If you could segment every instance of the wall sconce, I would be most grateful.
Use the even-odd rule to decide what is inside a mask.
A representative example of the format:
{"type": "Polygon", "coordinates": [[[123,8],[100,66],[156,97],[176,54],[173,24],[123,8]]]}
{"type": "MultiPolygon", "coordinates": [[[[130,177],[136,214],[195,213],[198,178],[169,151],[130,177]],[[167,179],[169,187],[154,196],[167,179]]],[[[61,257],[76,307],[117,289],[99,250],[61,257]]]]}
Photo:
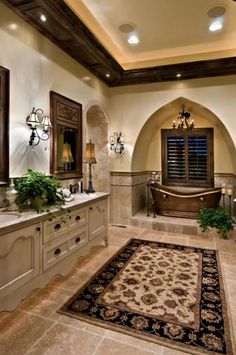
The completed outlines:
{"type": "Polygon", "coordinates": [[[186,111],[185,110],[185,106],[183,103],[182,107],[182,111],[180,112],[179,113],[177,117],[177,125],[175,120],[174,119],[172,126],[173,129],[192,129],[194,128],[194,120],[191,120],[189,124],[188,121],[188,120],[190,116],[190,113],[186,111]]]}
{"type": "Polygon", "coordinates": [[[49,129],[52,127],[49,116],[44,115],[44,111],[40,108],[36,109],[33,107],[32,111],[26,120],[27,124],[30,128],[32,130],[29,141],[29,145],[32,146],[36,146],[39,144],[40,140],[45,141],[49,139],[49,129]],[[43,132],[41,136],[38,131],[38,128],[42,128],[43,132]]]}
{"type": "Polygon", "coordinates": [[[121,154],[124,149],[124,136],[123,138],[121,131],[119,134],[116,132],[115,131],[111,137],[110,135],[110,150],[114,150],[116,154],[121,154]]]}
{"type": "Polygon", "coordinates": [[[86,148],[84,162],[89,164],[89,179],[87,193],[93,193],[96,191],[93,189],[92,180],[92,174],[91,165],[97,163],[95,156],[95,147],[94,143],[91,142],[91,139],[89,143],[86,143],[86,148]]]}

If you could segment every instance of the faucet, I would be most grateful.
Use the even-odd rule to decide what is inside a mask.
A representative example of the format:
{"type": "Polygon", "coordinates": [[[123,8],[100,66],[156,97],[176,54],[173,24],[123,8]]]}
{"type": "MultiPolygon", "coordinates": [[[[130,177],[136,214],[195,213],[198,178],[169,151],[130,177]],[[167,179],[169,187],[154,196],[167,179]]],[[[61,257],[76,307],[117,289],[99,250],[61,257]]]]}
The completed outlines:
{"type": "Polygon", "coordinates": [[[76,184],[70,184],[69,187],[71,193],[82,193],[83,191],[83,184],[81,180],[80,181],[75,183],[76,184]]]}
{"type": "Polygon", "coordinates": [[[78,183],[74,183],[76,184],[71,184],[69,185],[69,189],[71,193],[72,194],[78,192],[78,183]]]}

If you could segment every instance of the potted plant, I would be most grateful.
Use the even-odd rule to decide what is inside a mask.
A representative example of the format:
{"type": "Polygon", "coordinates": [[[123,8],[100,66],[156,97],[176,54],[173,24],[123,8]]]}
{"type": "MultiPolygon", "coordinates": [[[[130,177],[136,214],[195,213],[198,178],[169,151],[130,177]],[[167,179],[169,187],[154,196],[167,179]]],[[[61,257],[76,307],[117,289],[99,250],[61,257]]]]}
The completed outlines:
{"type": "Polygon", "coordinates": [[[18,193],[16,200],[16,202],[20,210],[22,210],[26,207],[29,206],[38,211],[42,211],[44,210],[43,206],[47,204],[48,205],[54,205],[52,204],[60,205],[64,204],[63,194],[57,191],[60,186],[60,181],[45,175],[44,173],[39,172],[35,172],[29,169],[26,175],[17,179],[16,184],[16,189],[18,193]]]}
{"type": "Polygon", "coordinates": [[[222,208],[215,209],[213,208],[205,208],[200,210],[198,216],[197,220],[203,232],[208,231],[210,227],[215,228],[222,238],[227,239],[228,239],[228,235],[231,230],[233,230],[233,221],[226,210],[222,208]]]}

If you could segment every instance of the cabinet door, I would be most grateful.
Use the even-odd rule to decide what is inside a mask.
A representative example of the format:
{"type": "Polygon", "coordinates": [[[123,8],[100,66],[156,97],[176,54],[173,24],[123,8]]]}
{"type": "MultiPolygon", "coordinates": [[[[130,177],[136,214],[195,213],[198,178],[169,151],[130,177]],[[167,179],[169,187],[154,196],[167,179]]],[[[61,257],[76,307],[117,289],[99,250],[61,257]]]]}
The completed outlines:
{"type": "Polygon", "coordinates": [[[40,239],[41,237],[40,224],[36,224],[31,226],[23,228],[7,234],[0,236],[0,297],[4,297],[9,293],[15,290],[19,287],[25,284],[39,274],[40,266],[40,250],[41,244],[40,239]]]}
{"type": "Polygon", "coordinates": [[[93,239],[101,235],[106,235],[107,233],[107,200],[103,200],[92,204],[89,208],[89,240],[93,239]]]}

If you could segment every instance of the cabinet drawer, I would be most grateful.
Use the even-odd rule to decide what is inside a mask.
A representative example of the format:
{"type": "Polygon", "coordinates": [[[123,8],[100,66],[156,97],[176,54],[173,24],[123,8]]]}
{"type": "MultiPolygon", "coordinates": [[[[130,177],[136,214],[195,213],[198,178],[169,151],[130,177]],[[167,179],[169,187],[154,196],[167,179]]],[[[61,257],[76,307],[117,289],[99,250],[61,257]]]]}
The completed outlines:
{"type": "Polygon", "coordinates": [[[83,230],[78,232],[69,239],[69,250],[72,251],[76,250],[80,248],[88,242],[88,230],[86,229],[83,230]]]}
{"type": "Polygon", "coordinates": [[[44,271],[51,267],[57,263],[61,260],[67,255],[69,254],[69,244],[68,240],[63,240],[58,243],[55,246],[55,244],[48,247],[44,248],[43,253],[43,267],[44,271]]]}
{"type": "Polygon", "coordinates": [[[51,220],[45,221],[43,223],[43,243],[45,244],[58,238],[64,234],[68,229],[68,217],[65,217],[62,215],[55,218],[54,218],[50,221],[51,220]]]}
{"type": "Polygon", "coordinates": [[[88,210],[87,208],[83,208],[71,212],[70,214],[69,223],[70,228],[72,228],[76,226],[83,226],[87,224],[88,220],[88,210]]]}
{"type": "Polygon", "coordinates": [[[77,227],[81,227],[87,225],[88,219],[88,212],[87,208],[82,208],[84,209],[80,209],[70,212],[72,213],[66,213],[59,216],[50,221],[44,221],[43,224],[43,244],[46,244],[53,241],[58,239],[62,236],[66,234],[68,231],[68,233],[73,229],[77,227]]]}
{"type": "Polygon", "coordinates": [[[87,228],[84,228],[79,231],[75,230],[74,230],[58,240],[52,244],[43,248],[43,267],[44,271],[48,269],[56,264],[76,250],[80,248],[88,242],[88,233],[87,228]]]}

